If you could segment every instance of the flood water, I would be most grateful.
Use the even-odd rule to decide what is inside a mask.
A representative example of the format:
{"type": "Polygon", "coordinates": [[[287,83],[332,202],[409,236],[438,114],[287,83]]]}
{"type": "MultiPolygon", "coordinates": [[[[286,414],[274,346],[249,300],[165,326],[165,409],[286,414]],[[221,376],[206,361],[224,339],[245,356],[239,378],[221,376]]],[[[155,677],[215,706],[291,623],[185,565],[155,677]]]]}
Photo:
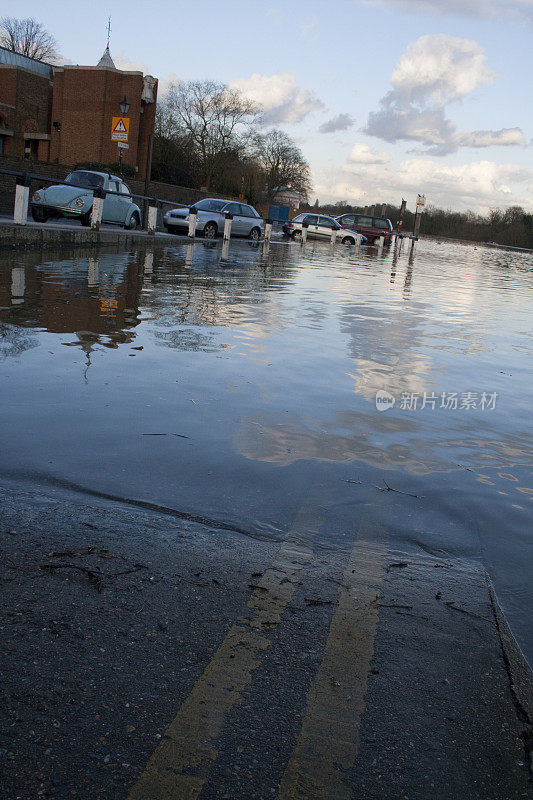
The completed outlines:
{"type": "Polygon", "coordinates": [[[155,504],[210,521],[223,537],[225,525],[252,537],[281,540],[307,496],[318,492],[327,511],[327,535],[321,546],[339,549],[361,503],[379,504],[386,486],[396,489],[388,539],[399,552],[421,551],[443,558],[481,559],[487,568],[512,627],[529,660],[533,664],[533,633],[531,623],[533,546],[531,456],[531,337],[533,265],[532,255],[461,244],[421,241],[411,262],[407,251],[349,248],[309,242],[305,248],[273,242],[267,255],[249,242],[232,243],[227,261],[221,261],[221,245],[201,242],[158,250],[92,254],[0,253],[0,384],[2,388],[0,483],[36,487],[45,492],[87,493],[155,504]]]}

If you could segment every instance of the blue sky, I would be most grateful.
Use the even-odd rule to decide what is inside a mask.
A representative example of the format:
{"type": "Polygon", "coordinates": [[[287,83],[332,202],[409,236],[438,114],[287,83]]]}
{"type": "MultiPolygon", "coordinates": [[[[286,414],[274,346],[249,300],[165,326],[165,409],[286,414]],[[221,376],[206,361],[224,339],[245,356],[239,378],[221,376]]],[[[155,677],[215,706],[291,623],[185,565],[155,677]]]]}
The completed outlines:
{"type": "Polygon", "coordinates": [[[105,47],[107,16],[112,17],[111,54],[120,68],[139,68],[161,79],[162,91],[170,80],[211,78],[234,85],[264,105],[260,125],[281,127],[296,140],[312,167],[314,197],[322,201],[387,202],[398,204],[404,196],[412,208],[418,192],[425,193],[429,202],[441,207],[485,212],[490,208],[519,204],[533,212],[533,192],[531,76],[533,72],[533,0],[338,0],[332,3],[268,0],[264,3],[236,0],[194,3],[162,0],[150,5],[119,0],[91,4],[43,3],[3,1],[2,16],[35,16],[56,38],[62,55],[72,63],[95,64],[105,47]]]}

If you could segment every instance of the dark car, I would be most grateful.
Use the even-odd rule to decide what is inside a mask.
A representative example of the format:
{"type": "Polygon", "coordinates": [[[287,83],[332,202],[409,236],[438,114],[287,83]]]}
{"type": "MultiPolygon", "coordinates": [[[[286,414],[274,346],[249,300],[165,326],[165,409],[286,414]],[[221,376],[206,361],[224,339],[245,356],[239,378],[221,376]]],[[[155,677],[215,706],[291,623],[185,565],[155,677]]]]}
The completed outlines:
{"type": "Polygon", "coordinates": [[[391,244],[393,227],[391,222],[388,218],[349,213],[336,218],[340,225],[344,228],[350,229],[362,234],[368,239],[369,244],[373,244],[378,237],[384,237],[384,245],[391,244]]]}

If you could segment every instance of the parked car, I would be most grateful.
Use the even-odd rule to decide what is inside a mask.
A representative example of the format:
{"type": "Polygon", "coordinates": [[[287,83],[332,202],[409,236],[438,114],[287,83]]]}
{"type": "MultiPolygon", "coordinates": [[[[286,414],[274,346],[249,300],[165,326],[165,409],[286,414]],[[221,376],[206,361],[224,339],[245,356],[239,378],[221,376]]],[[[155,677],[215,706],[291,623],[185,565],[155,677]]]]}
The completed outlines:
{"type": "MultiPolygon", "coordinates": [[[[194,204],[197,214],[196,232],[203,233],[204,237],[212,239],[223,232],[226,213],[231,213],[233,217],[231,231],[231,235],[244,236],[256,241],[262,237],[263,229],[263,220],[258,213],[251,205],[225,200],[210,198],[206,198],[194,204]]],[[[187,233],[189,225],[189,207],[171,209],[164,216],[164,227],[168,232],[177,233],[187,233]]]]}
{"type": "Polygon", "coordinates": [[[98,188],[119,194],[106,194],[103,205],[102,222],[119,224],[129,229],[136,229],[141,223],[141,210],[133,201],[130,190],[121,178],[108,173],[83,170],[75,170],[66,177],[65,184],[40,188],[33,194],[31,206],[32,218],[38,222],[46,222],[49,217],[63,217],[78,218],[84,226],[90,225],[93,200],[93,190],[98,188]]]}
{"type": "Polygon", "coordinates": [[[296,238],[301,236],[303,223],[307,223],[307,237],[315,239],[330,240],[332,229],[337,230],[337,240],[345,244],[355,244],[356,240],[353,231],[343,228],[333,217],[313,214],[302,214],[285,223],[282,227],[283,232],[292,238],[296,238]]]}
{"type": "Polygon", "coordinates": [[[385,245],[391,244],[393,227],[391,222],[388,218],[348,213],[335,218],[344,227],[362,234],[367,238],[369,243],[373,244],[377,238],[383,236],[385,245]]]}

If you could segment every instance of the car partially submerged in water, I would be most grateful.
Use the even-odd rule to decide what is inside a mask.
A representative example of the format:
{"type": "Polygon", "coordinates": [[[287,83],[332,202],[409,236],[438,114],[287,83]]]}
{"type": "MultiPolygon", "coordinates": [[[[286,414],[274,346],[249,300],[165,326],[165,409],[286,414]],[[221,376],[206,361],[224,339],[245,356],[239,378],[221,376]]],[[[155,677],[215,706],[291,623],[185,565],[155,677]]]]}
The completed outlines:
{"type": "Polygon", "coordinates": [[[94,190],[101,189],[106,193],[103,205],[102,222],[118,224],[128,229],[136,229],[141,223],[141,210],[133,201],[130,190],[121,178],[108,173],[85,170],[75,170],[66,177],[65,183],[38,189],[32,196],[31,211],[33,219],[38,222],[45,222],[52,217],[78,218],[83,226],[89,226],[92,212],[94,190]]]}
{"type": "MultiPolygon", "coordinates": [[[[263,220],[253,206],[243,203],[214,198],[206,198],[196,202],[193,206],[196,210],[196,232],[203,234],[205,238],[212,239],[223,233],[226,213],[232,215],[231,235],[247,237],[254,241],[258,241],[263,235],[264,224],[263,220]]],[[[164,216],[164,228],[171,233],[184,234],[188,233],[190,210],[188,206],[169,210],[164,216]]]]}
{"type": "MultiPolygon", "coordinates": [[[[332,231],[336,232],[337,240],[343,244],[352,245],[356,244],[356,235],[350,230],[345,228],[335,219],[329,216],[303,213],[288,221],[282,227],[283,233],[291,238],[295,239],[301,237],[304,224],[307,226],[307,235],[309,239],[331,240],[332,231]]],[[[366,239],[363,235],[360,243],[365,243],[366,239]]]]}

